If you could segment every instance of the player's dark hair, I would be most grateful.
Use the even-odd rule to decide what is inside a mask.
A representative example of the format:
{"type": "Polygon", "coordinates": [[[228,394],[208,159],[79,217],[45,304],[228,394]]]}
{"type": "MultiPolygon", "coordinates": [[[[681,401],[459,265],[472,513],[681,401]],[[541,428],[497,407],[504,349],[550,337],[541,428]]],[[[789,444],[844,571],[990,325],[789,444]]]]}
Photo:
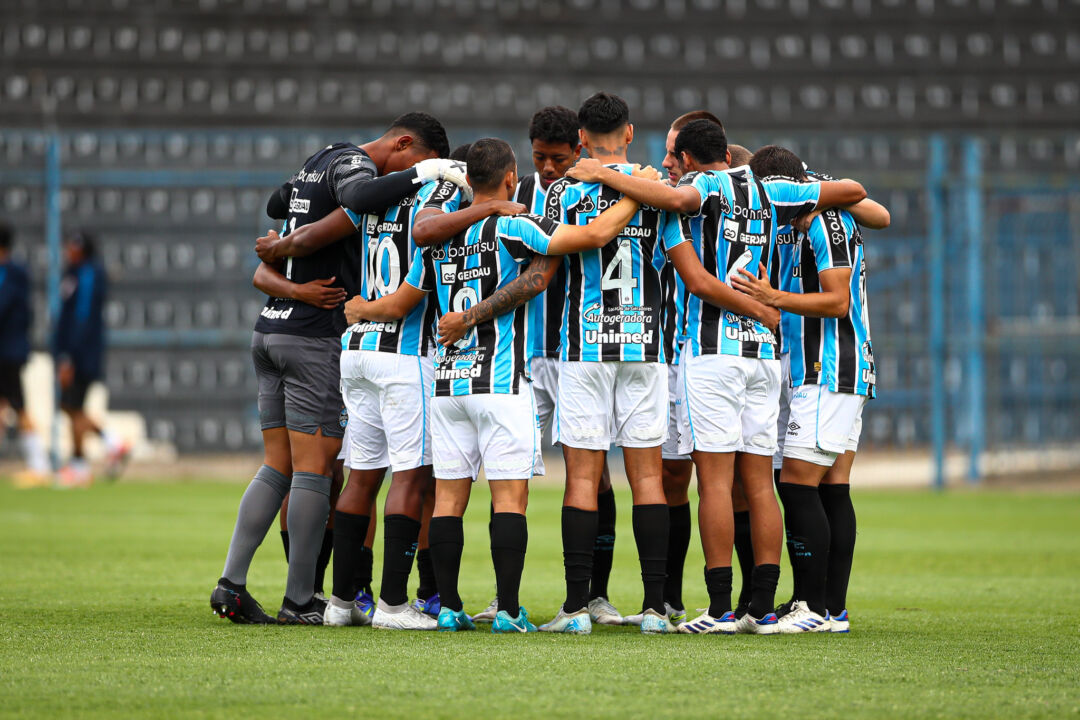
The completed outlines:
{"type": "Polygon", "coordinates": [[[680,116],[670,125],[671,130],[680,131],[689,123],[696,120],[707,120],[723,127],[722,123],[717,116],[705,110],[696,110],[684,114],[680,116]]]}
{"type": "Polygon", "coordinates": [[[629,109],[627,103],[619,96],[604,92],[598,92],[584,101],[578,111],[577,115],[582,128],[587,132],[594,134],[605,134],[613,132],[629,123],[629,109]]]}
{"type": "Polygon", "coordinates": [[[85,230],[80,229],[70,233],[65,240],[66,244],[72,245],[78,247],[82,250],[84,257],[89,258],[93,257],[96,252],[96,242],[94,237],[85,230]]]}
{"type": "Polygon", "coordinates": [[[753,154],[749,164],[752,172],[758,177],[777,176],[789,177],[798,180],[804,180],[807,176],[801,159],[793,152],[783,147],[775,145],[768,145],[761,148],[753,154]]]}
{"type": "Polygon", "coordinates": [[[550,106],[541,109],[532,116],[529,127],[529,141],[538,140],[555,144],[564,143],[568,144],[573,151],[579,144],[579,137],[578,132],[580,125],[577,113],[570,109],[563,106],[550,106]]]}
{"type": "Polygon", "coordinates": [[[726,161],[728,145],[725,132],[722,126],[707,119],[698,119],[690,122],[679,132],[674,144],[674,154],[679,157],[685,151],[700,164],[708,164],[726,161]]]}
{"type": "Polygon", "coordinates": [[[449,155],[449,159],[464,162],[466,161],[467,155],[473,143],[465,143],[454,148],[449,155]]]}
{"type": "Polygon", "coordinates": [[[449,143],[445,129],[437,119],[429,114],[421,112],[412,112],[401,115],[394,120],[388,131],[404,130],[413,136],[415,141],[427,149],[436,152],[438,157],[445,158],[449,155],[449,143]]]}
{"type": "Polygon", "coordinates": [[[496,187],[510,170],[516,168],[516,158],[510,145],[503,140],[495,138],[483,138],[473,142],[468,152],[466,161],[469,181],[475,190],[488,190],[496,187]]]}
{"type": "Polygon", "coordinates": [[[12,245],[13,232],[10,226],[4,223],[0,223],[0,250],[9,250],[12,245]]]}
{"type": "Polygon", "coordinates": [[[730,166],[737,167],[749,164],[751,158],[753,154],[750,150],[741,145],[735,144],[729,144],[728,149],[730,156],[730,166]]]}

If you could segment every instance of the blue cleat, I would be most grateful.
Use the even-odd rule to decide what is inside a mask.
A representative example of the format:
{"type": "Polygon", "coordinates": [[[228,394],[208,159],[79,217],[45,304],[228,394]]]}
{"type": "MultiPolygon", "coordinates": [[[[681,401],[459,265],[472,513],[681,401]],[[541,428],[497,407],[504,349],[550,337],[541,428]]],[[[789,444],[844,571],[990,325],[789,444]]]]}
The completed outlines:
{"type": "Polygon", "coordinates": [[[850,621],[847,609],[835,616],[827,613],[826,620],[829,624],[829,631],[833,633],[850,633],[850,621]]]}
{"type": "Polygon", "coordinates": [[[357,593],[355,600],[357,610],[368,618],[367,622],[362,624],[371,625],[371,619],[375,613],[376,605],[374,598],[367,592],[362,591],[357,593]]]}
{"type": "Polygon", "coordinates": [[[492,633],[526,633],[537,632],[537,627],[528,620],[528,612],[521,606],[517,617],[511,617],[507,611],[498,611],[492,625],[492,633]]]}
{"type": "Polygon", "coordinates": [[[467,630],[474,630],[475,626],[469,616],[463,611],[456,611],[443,607],[438,616],[438,625],[437,630],[441,632],[453,632],[467,630]]]}
{"type": "Polygon", "coordinates": [[[436,618],[439,616],[441,609],[440,595],[437,593],[425,600],[418,597],[413,603],[413,606],[425,614],[436,618]]]}
{"type": "Polygon", "coordinates": [[[575,634],[591,634],[592,624],[588,610],[584,608],[568,615],[560,605],[558,613],[551,621],[539,627],[539,631],[575,634]]]}

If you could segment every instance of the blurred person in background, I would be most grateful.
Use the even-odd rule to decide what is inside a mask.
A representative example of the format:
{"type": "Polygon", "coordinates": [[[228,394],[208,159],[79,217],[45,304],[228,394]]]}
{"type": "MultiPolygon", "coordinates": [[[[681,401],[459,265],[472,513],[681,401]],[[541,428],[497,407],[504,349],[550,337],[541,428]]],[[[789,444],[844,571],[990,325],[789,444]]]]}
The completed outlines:
{"type": "Polygon", "coordinates": [[[29,332],[32,316],[30,297],[30,279],[26,268],[13,260],[11,251],[13,232],[9,226],[0,224],[0,411],[7,427],[6,411],[10,408],[15,416],[20,445],[27,467],[16,476],[16,485],[27,487],[47,484],[50,468],[42,442],[26,409],[21,379],[21,372],[28,359],[30,347],[29,332]]]}
{"type": "Polygon", "coordinates": [[[65,268],[60,288],[62,304],[53,339],[53,352],[60,391],[60,408],[69,418],[72,437],[72,457],[59,473],[61,486],[87,486],[93,480],[84,453],[84,440],[87,433],[97,434],[102,440],[106,450],[106,476],[113,479],[118,475],[130,453],[129,445],[107,431],[85,412],[84,405],[89,386],[103,377],[105,345],[105,329],[103,313],[107,282],[105,271],[96,258],[94,237],[81,230],[68,235],[64,243],[65,268]]]}

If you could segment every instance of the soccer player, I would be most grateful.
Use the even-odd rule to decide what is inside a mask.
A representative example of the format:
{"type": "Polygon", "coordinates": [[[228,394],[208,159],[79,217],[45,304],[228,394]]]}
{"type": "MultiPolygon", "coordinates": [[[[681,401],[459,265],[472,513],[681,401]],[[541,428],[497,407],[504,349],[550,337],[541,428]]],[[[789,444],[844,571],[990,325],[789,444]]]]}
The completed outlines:
{"type": "MultiPolygon", "coordinates": [[[[666,436],[667,390],[661,332],[660,270],[665,262],[660,240],[666,214],[644,206],[623,233],[602,248],[567,257],[567,293],[561,328],[561,359],[554,435],[563,448],[567,474],[562,521],[567,595],[555,618],[541,629],[554,632],[590,633],[592,621],[587,606],[593,567],[593,550],[598,534],[598,491],[605,455],[613,441],[622,447],[633,498],[633,524],[644,586],[642,633],[668,632],[663,597],[669,519],[661,481],[661,445],[666,436]]],[[[630,175],[626,152],[634,134],[625,100],[603,91],[587,98],[578,111],[581,141],[591,157],[612,165],[613,173],[630,175]]],[[[619,192],[608,187],[564,178],[548,188],[546,217],[562,222],[582,225],[621,198],[619,192]]]]}
{"type": "Polygon", "coordinates": [[[31,303],[29,274],[24,266],[12,259],[12,231],[9,225],[0,224],[0,413],[9,407],[15,413],[20,442],[27,468],[16,476],[16,484],[22,487],[47,486],[50,466],[40,438],[26,409],[21,377],[21,372],[28,359],[30,348],[31,303]]]}
{"type": "MultiPolygon", "coordinates": [[[[875,396],[875,372],[866,299],[866,269],[859,226],[851,213],[835,208],[814,216],[805,232],[794,231],[778,272],[779,288],[774,289],[767,279],[742,270],[733,287],[782,312],[782,337],[786,348],[785,369],[791,385],[790,404],[778,488],[784,509],[795,588],[789,611],[779,618],[780,633],[849,631],[846,596],[855,540],[855,516],[849,493],[850,472],[861,429],[861,414],[866,401],[875,396]]],[[[781,175],[805,181],[808,177],[800,158],[785,148],[766,146],[755,154],[750,166],[757,175],[781,175]]],[[[867,220],[876,228],[888,226],[888,212],[877,205],[878,215],[867,220]]]]}
{"type": "Polygon", "coordinates": [[[92,480],[89,467],[84,457],[84,440],[87,433],[98,434],[106,446],[108,476],[116,476],[130,452],[130,446],[87,415],[84,406],[89,386],[101,379],[104,370],[105,328],[103,313],[107,281],[104,269],[97,259],[94,237],[83,231],[76,231],[65,239],[64,248],[67,264],[61,284],[62,305],[53,340],[53,350],[60,389],[60,407],[70,420],[73,452],[70,461],[60,472],[60,484],[67,486],[88,485],[92,480]]]}
{"type": "MultiPolygon", "coordinates": [[[[276,621],[287,624],[321,624],[324,608],[313,596],[315,565],[329,513],[330,472],[343,435],[339,369],[340,341],[345,322],[340,308],[327,309],[291,297],[269,298],[256,323],[252,351],[260,387],[259,402],[264,441],[264,463],[243,495],[222,576],[211,597],[211,606],[219,615],[241,623],[274,623],[245,589],[248,566],[287,494],[290,554],[286,593],[276,621]]],[[[285,218],[285,234],[271,233],[257,242],[257,251],[264,264],[280,265],[286,278],[300,284],[341,275],[345,250],[344,243],[327,242],[304,228],[346,207],[358,214],[383,209],[412,191],[418,183],[441,178],[456,167],[451,161],[435,159],[448,142],[439,121],[424,113],[410,113],[397,118],[381,137],[360,147],[347,143],[333,144],[313,154],[295,176],[272,195],[266,211],[271,218],[285,218]]],[[[338,278],[331,287],[342,286],[338,278]]]]}
{"type": "MultiPolygon", "coordinates": [[[[722,303],[703,302],[693,289],[686,305],[686,343],[681,368],[685,397],[680,448],[692,453],[699,477],[699,524],[706,561],[706,583],[711,605],[705,614],[680,626],[680,631],[775,634],[778,625],[772,607],[779,571],[781,520],[772,485],[771,457],[775,449],[779,371],[773,329],[779,322],[778,312],[726,286],[722,303]],[[737,467],[750,508],[755,557],[749,613],[737,622],[731,609],[731,560],[733,537],[732,482],[737,467]]],[[[664,239],[668,250],[690,242],[703,267],[714,277],[728,279],[741,267],[769,263],[777,222],[785,223],[819,206],[854,203],[866,196],[860,184],[850,181],[831,183],[761,182],[747,167],[727,172],[730,160],[724,128],[707,120],[695,120],[679,131],[674,148],[686,174],[677,187],[637,181],[592,164],[582,169],[592,178],[610,185],[647,205],[703,218],[699,237],[683,231],[682,238],[664,239]]]]}
{"type": "MultiPolygon", "coordinates": [[[[451,347],[441,346],[436,357],[432,426],[437,501],[429,535],[442,606],[438,621],[439,630],[454,631],[475,628],[464,610],[457,586],[463,543],[462,517],[481,462],[490,483],[495,511],[492,521],[491,542],[499,605],[492,632],[530,632],[535,630],[517,599],[527,540],[525,515],[528,479],[534,472],[538,433],[535,404],[527,371],[532,312],[506,290],[528,261],[529,284],[547,285],[557,265],[544,254],[561,254],[604,245],[622,229],[637,210],[635,202],[621,202],[586,227],[560,225],[542,217],[530,215],[489,217],[446,243],[426,250],[414,262],[406,282],[396,292],[373,302],[350,301],[349,314],[378,322],[390,322],[407,315],[428,293],[435,292],[440,313],[465,310],[485,300],[495,313],[475,320],[471,333],[451,347]]],[[[478,202],[509,200],[517,184],[516,160],[509,144],[495,138],[476,140],[468,154],[468,177],[478,202]]]]}

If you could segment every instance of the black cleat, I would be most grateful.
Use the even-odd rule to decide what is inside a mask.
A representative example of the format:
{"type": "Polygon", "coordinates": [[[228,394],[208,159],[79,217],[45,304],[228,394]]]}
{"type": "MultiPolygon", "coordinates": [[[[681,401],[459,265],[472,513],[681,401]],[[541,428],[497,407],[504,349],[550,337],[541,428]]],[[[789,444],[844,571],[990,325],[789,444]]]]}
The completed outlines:
{"type": "Polygon", "coordinates": [[[778,619],[792,612],[794,606],[798,603],[797,599],[793,598],[788,601],[777,606],[773,611],[778,619]]]}
{"type": "Polygon", "coordinates": [[[299,606],[285,598],[277,616],[277,623],[287,625],[322,625],[326,606],[326,602],[314,596],[305,606],[299,606]]]}
{"type": "Polygon", "coordinates": [[[211,595],[210,604],[213,610],[222,618],[226,618],[237,624],[276,624],[275,619],[264,612],[261,606],[245,589],[237,590],[231,589],[219,583],[211,595]]]}

